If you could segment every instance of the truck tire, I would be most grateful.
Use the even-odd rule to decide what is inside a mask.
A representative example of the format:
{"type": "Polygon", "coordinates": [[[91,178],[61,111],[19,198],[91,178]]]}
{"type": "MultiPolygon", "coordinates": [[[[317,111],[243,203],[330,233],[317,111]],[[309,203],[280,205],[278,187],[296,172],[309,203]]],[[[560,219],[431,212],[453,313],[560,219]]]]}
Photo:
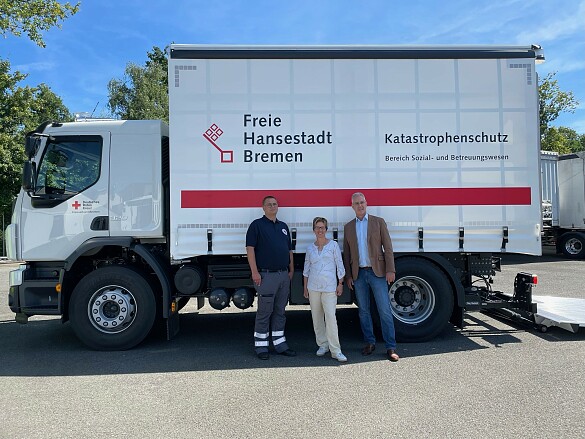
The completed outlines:
{"type": "Polygon", "coordinates": [[[390,303],[394,319],[397,342],[420,342],[430,340],[440,333],[448,323],[453,310],[454,302],[453,289],[446,275],[432,262],[418,258],[404,258],[396,260],[396,280],[389,288],[390,303]]]}
{"type": "Polygon", "coordinates": [[[561,250],[564,256],[573,259],[581,259],[585,258],[585,233],[579,232],[567,232],[561,236],[561,250]]]}
{"type": "Polygon", "coordinates": [[[132,267],[112,266],[93,271],[81,280],[75,288],[70,301],[69,316],[73,331],[80,340],[92,349],[101,350],[124,350],[132,348],[141,342],[149,333],[155,320],[156,310],[156,302],[153,290],[143,275],[132,267]]]}

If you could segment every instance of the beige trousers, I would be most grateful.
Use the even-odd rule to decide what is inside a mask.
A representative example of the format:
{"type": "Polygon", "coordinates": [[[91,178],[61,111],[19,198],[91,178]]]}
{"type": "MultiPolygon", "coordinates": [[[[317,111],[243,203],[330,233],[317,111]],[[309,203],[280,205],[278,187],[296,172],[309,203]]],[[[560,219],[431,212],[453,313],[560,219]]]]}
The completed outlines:
{"type": "Polygon", "coordinates": [[[341,351],[338,333],[338,329],[336,315],[337,297],[335,293],[330,293],[314,291],[309,289],[309,299],[314,331],[316,338],[316,342],[319,347],[328,347],[333,357],[341,351]]]}

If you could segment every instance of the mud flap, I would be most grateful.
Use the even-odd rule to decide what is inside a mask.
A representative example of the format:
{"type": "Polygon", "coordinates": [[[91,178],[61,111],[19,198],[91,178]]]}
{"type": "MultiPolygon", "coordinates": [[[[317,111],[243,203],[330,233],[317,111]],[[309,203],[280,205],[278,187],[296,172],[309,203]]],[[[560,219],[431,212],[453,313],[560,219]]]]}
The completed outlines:
{"type": "Polygon", "coordinates": [[[461,307],[455,305],[453,308],[453,312],[451,316],[450,321],[453,325],[461,329],[463,329],[464,325],[464,317],[465,309],[461,307]]]}
{"type": "Polygon", "coordinates": [[[178,311],[173,313],[170,313],[169,317],[165,320],[166,326],[167,340],[171,340],[175,338],[175,337],[179,332],[180,327],[179,320],[179,315],[178,311]]]}

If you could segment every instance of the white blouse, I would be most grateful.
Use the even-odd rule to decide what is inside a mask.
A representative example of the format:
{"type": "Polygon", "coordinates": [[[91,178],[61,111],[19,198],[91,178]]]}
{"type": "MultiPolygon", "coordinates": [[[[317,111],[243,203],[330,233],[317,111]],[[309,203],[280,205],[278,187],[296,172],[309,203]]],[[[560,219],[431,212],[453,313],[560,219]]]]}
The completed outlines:
{"type": "Polygon", "coordinates": [[[308,278],[308,289],[321,292],[335,292],[338,284],[338,279],[345,277],[345,271],[342,260],[340,248],[337,242],[330,240],[319,253],[318,246],[313,243],[309,246],[306,252],[303,274],[303,276],[308,278]]]}

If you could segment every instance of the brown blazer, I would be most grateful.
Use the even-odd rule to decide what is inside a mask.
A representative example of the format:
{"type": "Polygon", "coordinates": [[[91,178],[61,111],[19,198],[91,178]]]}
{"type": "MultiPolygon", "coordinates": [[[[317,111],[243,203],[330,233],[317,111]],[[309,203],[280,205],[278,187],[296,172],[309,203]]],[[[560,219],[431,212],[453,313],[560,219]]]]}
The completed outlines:
{"type": "MultiPolygon", "coordinates": [[[[395,272],[394,258],[391,240],[385,220],[382,218],[368,214],[368,228],[367,232],[368,250],[369,258],[375,275],[379,277],[385,277],[388,272],[395,272]]],[[[354,279],[358,279],[359,265],[359,257],[356,228],[356,219],[354,218],[344,226],[343,260],[346,272],[350,276],[354,279]]]]}

